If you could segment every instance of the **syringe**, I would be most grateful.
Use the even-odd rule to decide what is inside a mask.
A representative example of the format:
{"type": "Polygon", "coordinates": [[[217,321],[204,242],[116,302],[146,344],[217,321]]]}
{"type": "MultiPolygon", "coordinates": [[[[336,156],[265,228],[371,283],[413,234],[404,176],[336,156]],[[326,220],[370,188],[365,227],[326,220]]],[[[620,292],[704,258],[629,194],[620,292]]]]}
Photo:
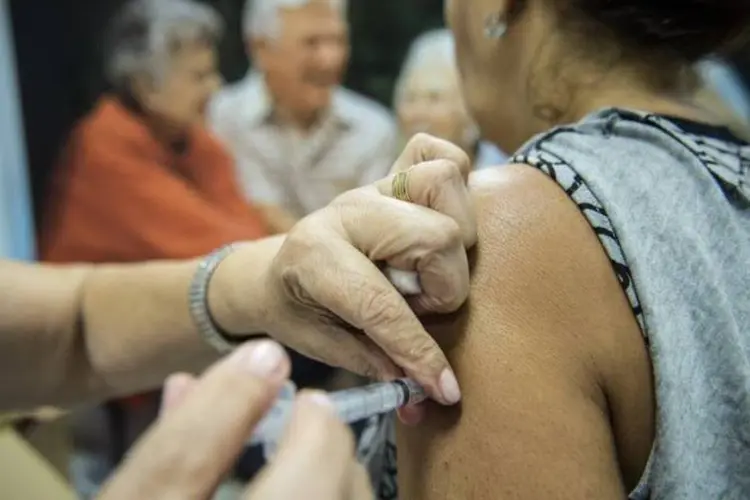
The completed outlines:
{"type": "MultiPolygon", "coordinates": [[[[354,423],[379,414],[388,413],[404,406],[416,404],[425,400],[427,396],[423,388],[412,379],[399,379],[389,382],[376,383],[361,387],[334,392],[329,394],[337,413],[344,423],[354,423]]],[[[273,455],[277,444],[290,418],[293,406],[296,389],[293,383],[288,382],[284,387],[272,408],[256,428],[248,442],[249,445],[263,444],[266,457],[273,455]]]]}

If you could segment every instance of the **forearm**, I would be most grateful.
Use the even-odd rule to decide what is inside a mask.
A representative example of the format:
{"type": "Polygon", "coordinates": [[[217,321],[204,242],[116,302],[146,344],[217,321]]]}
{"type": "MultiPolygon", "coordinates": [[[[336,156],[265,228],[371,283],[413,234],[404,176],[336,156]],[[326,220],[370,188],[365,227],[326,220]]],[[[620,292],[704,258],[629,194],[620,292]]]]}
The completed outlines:
{"type": "MultiPolygon", "coordinates": [[[[96,266],[35,266],[7,263],[1,264],[3,283],[0,305],[0,405],[4,408],[28,408],[44,404],[67,405],[87,400],[133,393],[159,386],[167,375],[176,371],[199,371],[218,356],[202,341],[191,320],[188,301],[189,284],[198,265],[197,261],[96,266]]],[[[252,318],[262,316],[261,294],[262,274],[275,254],[282,240],[277,238],[250,243],[242,249],[241,262],[252,262],[252,267],[237,264],[235,255],[231,256],[218,269],[209,291],[212,312],[220,324],[240,327],[249,333],[260,326],[252,318]],[[234,301],[223,298],[235,292],[247,295],[246,307],[240,308],[234,301]],[[242,290],[235,290],[236,282],[242,282],[242,290]],[[224,265],[232,269],[225,273],[224,265]]]]}

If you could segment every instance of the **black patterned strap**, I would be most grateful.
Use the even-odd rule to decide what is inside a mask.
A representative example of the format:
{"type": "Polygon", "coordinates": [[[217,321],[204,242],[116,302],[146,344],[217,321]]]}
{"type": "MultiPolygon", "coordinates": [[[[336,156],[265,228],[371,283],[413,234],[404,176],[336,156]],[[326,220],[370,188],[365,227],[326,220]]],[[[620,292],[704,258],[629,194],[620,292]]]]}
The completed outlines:
{"type": "Polygon", "coordinates": [[[633,313],[637,320],[644,338],[648,341],[643,311],[633,278],[631,270],[613,224],[603,205],[584,180],[569,164],[557,156],[538,146],[543,145],[543,140],[528,152],[517,155],[510,160],[512,164],[524,164],[537,168],[557,183],[575,203],[592,228],[603,247],[609,259],[615,274],[629,302],[633,313]]]}

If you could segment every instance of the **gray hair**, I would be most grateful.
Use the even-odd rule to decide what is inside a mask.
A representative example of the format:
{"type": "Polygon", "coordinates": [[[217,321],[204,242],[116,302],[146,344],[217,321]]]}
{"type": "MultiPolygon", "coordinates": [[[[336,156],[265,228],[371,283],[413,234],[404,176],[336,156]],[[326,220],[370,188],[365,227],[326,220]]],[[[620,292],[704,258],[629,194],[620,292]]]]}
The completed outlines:
{"type": "Polygon", "coordinates": [[[189,42],[204,40],[214,44],[223,35],[223,21],[213,8],[192,0],[130,0],[114,17],[108,30],[105,48],[106,52],[105,59],[106,75],[110,83],[118,89],[126,89],[132,76],[138,73],[145,72],[157,79],[161,78],[171,55],[180,45],[189,42]]]}
{"type": "Polygon", "coordinates": [[[439,29],[437,30],[429,31],[421,35],[412,43],[396,82],[395,89],[395,100],[397,104],[402,98],[408,78],[417,70],[432,65],[443,65],[449,68],[456,68],[454,37],[449,29],[439,29]]]}
{"type": "MultiPolygon", "coordinates": [[[[281,21],[279,13],[280,9],[289,9],[300,8],[309,4],[314,0],[246,0],[243,16],[243,32],[246,37],[271,38],[272,39],[279,36],[281,28],[281,21]]],[[[348,4],[348,0],[327,0],[333,5],[338,7],[342,10],[342,14],[345,15],[348,4]]]]}
{"type": "MultiPolygon", "coordinates": [[[[432,65],[441,66],[458,73],[457,63],[455,53],[455,40],[452,33],[449,29],[438,29],[423,33],[412,43],[395,85],[394,99],[396,108],[402,101],[406,88],[406,83],[409,77],[418,70],[432,65]]],[[[477,126],[471,118],[464,131],[462,141],[466,144],[471,145],[480,139],[480,134],[477,126]]]]}

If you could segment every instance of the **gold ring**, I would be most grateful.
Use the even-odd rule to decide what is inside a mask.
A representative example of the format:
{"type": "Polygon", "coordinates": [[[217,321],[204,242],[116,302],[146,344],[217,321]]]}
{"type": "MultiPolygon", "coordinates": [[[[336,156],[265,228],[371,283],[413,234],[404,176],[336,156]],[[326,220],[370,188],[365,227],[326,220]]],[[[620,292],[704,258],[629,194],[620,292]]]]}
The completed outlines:
{"type": "Polygon", "coordinates": [[[392,183],[392,192],[394,197],[399,200],[411,203],[412,200],[409,194],[409,172],[407,171],[397,172],[394,177],[392,183]]]}

